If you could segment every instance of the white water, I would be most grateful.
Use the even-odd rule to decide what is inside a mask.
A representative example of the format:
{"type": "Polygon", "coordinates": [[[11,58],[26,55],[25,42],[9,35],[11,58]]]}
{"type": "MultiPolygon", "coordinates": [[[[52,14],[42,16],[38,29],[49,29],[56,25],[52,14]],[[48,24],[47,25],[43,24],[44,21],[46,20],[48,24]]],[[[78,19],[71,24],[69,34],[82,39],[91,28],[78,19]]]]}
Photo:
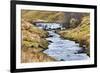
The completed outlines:
{"type": "Polygon", "coordinates": [[[59,24],[55,23],[37,23],[37,26],[40,28],[49,30],[47,29],[54,29],[61,28],[63,27],[59,24]]]}
{"type": "Polygon", "coordinates": [[[48,55],[53,57],[57,60],[66,60],[64,61],[68,60],[66,61],[71,60],[81,60],[88,59],[89,58],[86,53],[78,53],[78,51],[82,50],[81,46],[80,48],[78,43],[77,45],[74,41],[66,40],[65,40],[61,38],[60,37],[58,34],[53,31],[48,31],[51,36],[52,34],[52,37],[48,37],[47,40],[51,41],[52,43],[49,44],[48,49],[43,52],[47,54],[48,54],[48,55]]]}
{"type": "Polygon", "coordinates": [[[78,44],[77,44],[73,41],[62,39],[59,34],[55,33],[56,32],[52,29],[55,28],[53,29],[58,28],[58,26],[62,28],[61,26],[56,24],[57,25],[53,24],[55,25],[54,27],[52,23],[52,27],[53,26],[52,28],[50,24],[47,24],[47,25],[43,23],[40,24],[42,25],[38,27],[44,27],[44,25],[48,26],[46,28],[46,29],[50,29],[52,30],[48,31],[50,37],[46,38],[49,42],[50,41],[47,51],[46,49],[44,52],[45,53],[59,61],[62,61],[60,60],[64,61],[79,60],[84,60],[89,59],[89,58],[86,53],[79,53],[77,52],[82,51],[82,48],[78,46],[80,45],[78,44]]]}

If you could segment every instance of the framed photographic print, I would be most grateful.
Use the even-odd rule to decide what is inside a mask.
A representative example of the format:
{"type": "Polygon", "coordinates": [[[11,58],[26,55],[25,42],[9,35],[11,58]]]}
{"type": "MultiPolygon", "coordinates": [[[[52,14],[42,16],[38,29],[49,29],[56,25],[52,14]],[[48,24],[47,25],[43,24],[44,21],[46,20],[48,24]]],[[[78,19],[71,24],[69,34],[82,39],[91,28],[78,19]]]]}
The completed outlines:
{"type": "Polygon", "coordinates": [[[92,5],[83,5],[71,4],[51,3],[43,2],[23,1],[11,1],[11,47],[11,72],[17,72],[36,71],[49,70],[68,69],[85,68],[96,67],[97,65],[97,7],[92,5]]]}

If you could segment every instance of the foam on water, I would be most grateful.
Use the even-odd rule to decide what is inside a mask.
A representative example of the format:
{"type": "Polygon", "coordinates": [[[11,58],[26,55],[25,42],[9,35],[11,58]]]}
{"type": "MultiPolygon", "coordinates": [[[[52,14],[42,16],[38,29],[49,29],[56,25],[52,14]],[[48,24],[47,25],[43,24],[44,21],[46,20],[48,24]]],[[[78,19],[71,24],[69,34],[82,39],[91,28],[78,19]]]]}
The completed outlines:
{"type": "Polygon", "coordinates": [[[49,37],[46,39],[53,42],[49,44],[48,49],[43,52],[47,54],[48,54],[48,55],[53,57],[57,60],[62,60],[66,61],[75,60],[81,60],[88,59],[89,58],[86,53],[78,53],[79,50],[82,50],[81,46],[80,48],[78,43],[77,45],[74,41],[66,40],[65,40],[61,38],[60,37],[58,34],[53,31],[48,31],[51,36],[52,34],[52,37],[49,37]]]}
{"type": "Polygon", "coordinates": [[[49,43],[48,49],[43,52],[45,53],[59,61],[61,60],[65,61],[78,60],[84,60],[89,59],[89,58],[86,53],[78,53],[78,51],[82,50],[81,46],[80,48],[78,42],[77,44],[73,41],[62,39],[59,34],[55,33],[54,29],[56,29],[60,28],[61,30],[62,26],[60,24],[54,23],[38,23],[37,25],[39,28],[47,30],[50,29],[50,31],[48,31],[50,37],[46,38],[48,41],[52,41],[49,43]]]}

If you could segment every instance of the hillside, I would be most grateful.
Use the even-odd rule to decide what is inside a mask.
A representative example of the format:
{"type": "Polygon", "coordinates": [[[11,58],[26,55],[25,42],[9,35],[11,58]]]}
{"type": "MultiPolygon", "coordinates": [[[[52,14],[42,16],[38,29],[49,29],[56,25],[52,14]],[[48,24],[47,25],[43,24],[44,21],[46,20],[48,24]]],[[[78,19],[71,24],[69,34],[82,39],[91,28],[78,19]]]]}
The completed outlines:
{"type": "Polygon", "coordinates": [[[45,54],[42,52],[48,48],[48,41],[44,38],[49,34],[47,32],[43,30],[36,27],[28,22],[27,22],[23,20],[22,21],[22,29],[21,27],[22,33],[22,47],[21,51],[22,49],[21,53],[22,51],[21,56],[21,61],[22,63],[26,63],[29,62],[27,63],[32,62],[44,62],[53,61],[56,60],[52,58],[46,54],[45,54]]]}
{"type": "Polygon", "coordinates": [[[41,20],[45,22],[53,22],[57,23],[55,22],[60,23],[64,25],[64,27],[69,27],[67,28],[71,27],[72,24],[72,26],[75,25],[75,26],[80,23],[81,19],[84,15],[87,15],[87,13],[83,13],[71,12],[67,12],[53,11],[42,11],[36,10],[38,11],[30,10],[21,10],[21,18],[22,18],[26,21],[34,23],[32,22],[36,21],[41,20]]]}
{"type": "Polygon", "coordinates": [[[28,10],[22,10],[22,14],[21,12],[22,16],[22,18],[26,21],[40,20],[43,20],[47,22],[62,22],[64,15],[64,13],[63,12],[59,12],[49,11],[36,11],[32,10],[34,11],[28,10]]]}

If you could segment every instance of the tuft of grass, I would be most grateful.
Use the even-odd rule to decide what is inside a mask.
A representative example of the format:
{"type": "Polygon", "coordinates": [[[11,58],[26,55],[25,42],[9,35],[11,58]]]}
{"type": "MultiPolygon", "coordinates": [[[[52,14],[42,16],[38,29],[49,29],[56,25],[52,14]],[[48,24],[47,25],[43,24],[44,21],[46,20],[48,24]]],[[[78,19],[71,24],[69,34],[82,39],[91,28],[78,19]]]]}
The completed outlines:
{"type": "Polygon", "coordinates": [[[39,62],[48,62],[55,61],[55,59],[51,57],[46,54],[42,53],[44,52],[40,52],[34,53],[36,52],[31,52],[27,51],[27,52],[22,51],[22,56],[21,54],[22,60],[21,61],[22,63],[26,63],[39,62]]]}

